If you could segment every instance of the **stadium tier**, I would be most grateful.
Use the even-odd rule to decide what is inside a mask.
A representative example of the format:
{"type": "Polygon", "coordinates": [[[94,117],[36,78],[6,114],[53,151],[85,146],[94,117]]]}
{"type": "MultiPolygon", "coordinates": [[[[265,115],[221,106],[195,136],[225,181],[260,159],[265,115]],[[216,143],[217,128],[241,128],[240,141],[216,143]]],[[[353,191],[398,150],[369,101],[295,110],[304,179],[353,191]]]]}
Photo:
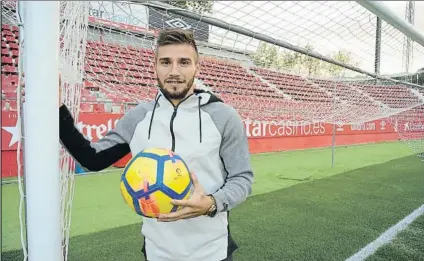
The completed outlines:
{"type": "Polygon", "coordinates": [[[407,104],[416,103],[420,103],[420,99],[407,88],[402,86],[378,86],[374,85],[371,89],[366,86],[357,85],[356,88],[366,92],[374,99],[383,103],[393,108],[404,108],[407,104]]]}
{"type": "MultiPolygon", "coordinates": [[[[330,107],[333,100],[366,106],[386,106],[392,108],[403,108],[412,103],[419,103],[424,96],[424,90],[412,90],[403,86],[384,86],[352,84],[345,84],[339,81],[306,78],[302,76],[278,72],[268,69],[259,68],[202,55],[200,63],[200,71],[195,84],[199,87],[212,91],[237,108],[244,117],[259,115],[257,109],[261,106],[267,106],[266,116],[263,111],[259,114],[268,118],[282,117],[280,108],[285,107],[279,105],[290,103],[292,108],[299,107],[305,104],[318,104],[321,108],[330,107]]],[[[122,113],[125,109],[124,103],[134,104],[138,101],[153,98],[156,93],[157,81],[155,75],[152,60],[155,54],[152,49],[106,43],[95,41],[88,41],[85,63],[85,70],[87,77],[81,99],[81,112],[103,112],[122,113]],[[101,88],[101,85],[107,85],[107,88],[101,88]]],[[[19,49],[18,40],[19,34],[17,26],[2,25],[1,35],[2,87],[2,110],[16,111],[16,88],[18,80],[18,72],[17,68],[19,49]]]]}
{"type": "Polygon", "coordinates": [[[284,93],[296,100],[316,102],[326,102],[331,103],[332,100],[331,95],[328,94],[317,85],[300,76],[293,75],[277,72],[271,71],[266,69],[258,68],[252,68],[251,70],[255,72],[259,75],[264,79],[269,82],[275,86],[284,93]]]}

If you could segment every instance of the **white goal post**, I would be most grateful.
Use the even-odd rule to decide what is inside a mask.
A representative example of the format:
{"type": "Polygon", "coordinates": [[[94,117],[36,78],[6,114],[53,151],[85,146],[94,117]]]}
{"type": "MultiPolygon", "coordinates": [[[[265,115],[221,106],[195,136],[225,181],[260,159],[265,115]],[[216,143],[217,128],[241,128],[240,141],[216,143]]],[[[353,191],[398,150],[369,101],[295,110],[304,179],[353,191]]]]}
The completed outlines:
{"type": "Polygon", "coordinates": [[[59,33],[60,1],[26,1],[18,3],[24,5],[24,11],[23,18],[25,22],[23,33],[25,49],[23,61],[23,67],[25,74],[25,101],[23,110],[24,116],[24,134],[25,160],[24,164],[26,185],[28,257],[32,261],[57,261],[63,259],[62,248],[61,225],[61,182],[59,164],[59,84],[59,33]]]}
{"type": "Polygon", "coordinates": [[[77,121],[79,114],[81,91],[83,84],[88,18],[88,1],[25,1],[15,2],[9,1],[2,5],[2,13],[19,27],[19,50],[17,104],[18,124],[23,126],[17,152],[19,192],[21,196],[19,216],[21,227],[21,243],[25,260],[38,261],[52,261],[67,260],[70,233],[71,209],[74,191],[74,162],[70,155],[61,147],[59,139],[59,88],[63,89],[60,101],[66,105],[77,121]],[[25,103],[21,102],[19,86],[22,73],[25,73],[25,103]],[[21,147],[24,154],[24,175],[21,169],[21,147]],[[22,210],[23,201],[26,201],[26,210],[22,210]],[[59,72],[62,79],[59,87],[59,72]]]}

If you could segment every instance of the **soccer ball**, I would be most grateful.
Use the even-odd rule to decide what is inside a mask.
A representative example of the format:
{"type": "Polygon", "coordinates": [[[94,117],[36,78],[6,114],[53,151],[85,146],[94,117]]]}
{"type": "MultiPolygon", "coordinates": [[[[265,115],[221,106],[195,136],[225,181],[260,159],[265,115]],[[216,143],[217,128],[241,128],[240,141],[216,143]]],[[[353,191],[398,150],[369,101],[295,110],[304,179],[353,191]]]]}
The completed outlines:
{"type": "Polygon", "coordinates": [[[160,214],[174,212],[180,209],[182,206],[176,206],[171,203],[172,199],[187,199],[191,196],[192,190],[192,182],[188,167],[181,157],[170,150],[158,148],[150,148],[142,151],[133,157],[127,164],[121,177],[120,187],[121,193],[125,201],[133,211],[142,216],[152,218],[156,218],[160,214]]]}

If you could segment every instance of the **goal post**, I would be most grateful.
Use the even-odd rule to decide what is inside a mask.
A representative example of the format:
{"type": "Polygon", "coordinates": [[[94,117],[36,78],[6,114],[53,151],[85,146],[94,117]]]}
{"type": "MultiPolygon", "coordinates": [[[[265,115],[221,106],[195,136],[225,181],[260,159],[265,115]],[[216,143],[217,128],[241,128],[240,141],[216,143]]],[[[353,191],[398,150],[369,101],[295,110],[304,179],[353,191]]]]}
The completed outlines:
{"type": "Polygon", "coordinates": [[[57,261],[63,259],[62,249],[61,222],[61,182],[59,164],[59,77],[59,63],[60,1],[28,1],[19,3],[24,5],[24,20],[23,35],[25,52],[23,58],[25,77],[25,101],[23,105],[24,121],[24,142],[26,190],[28,254],[29,261],[57,261]]]}

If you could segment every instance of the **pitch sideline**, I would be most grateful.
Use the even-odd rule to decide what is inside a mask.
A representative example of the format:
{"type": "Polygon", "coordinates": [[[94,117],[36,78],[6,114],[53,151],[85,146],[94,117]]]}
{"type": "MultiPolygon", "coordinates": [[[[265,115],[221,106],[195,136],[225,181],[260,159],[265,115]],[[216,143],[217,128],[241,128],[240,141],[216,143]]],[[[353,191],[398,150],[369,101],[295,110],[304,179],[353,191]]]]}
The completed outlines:
{"type": "Polygon", "coordinates": [[[424,204],[422,205],[396,224],[387,230],[382,234],[375,240],[364,247],[356,253],[344,261],[362,261],[364,260],[376,252],[381,246],[391,242],[395,238],[399,232],[403,231],[407,226],[420,216],[424,214],[424,204]]]}

